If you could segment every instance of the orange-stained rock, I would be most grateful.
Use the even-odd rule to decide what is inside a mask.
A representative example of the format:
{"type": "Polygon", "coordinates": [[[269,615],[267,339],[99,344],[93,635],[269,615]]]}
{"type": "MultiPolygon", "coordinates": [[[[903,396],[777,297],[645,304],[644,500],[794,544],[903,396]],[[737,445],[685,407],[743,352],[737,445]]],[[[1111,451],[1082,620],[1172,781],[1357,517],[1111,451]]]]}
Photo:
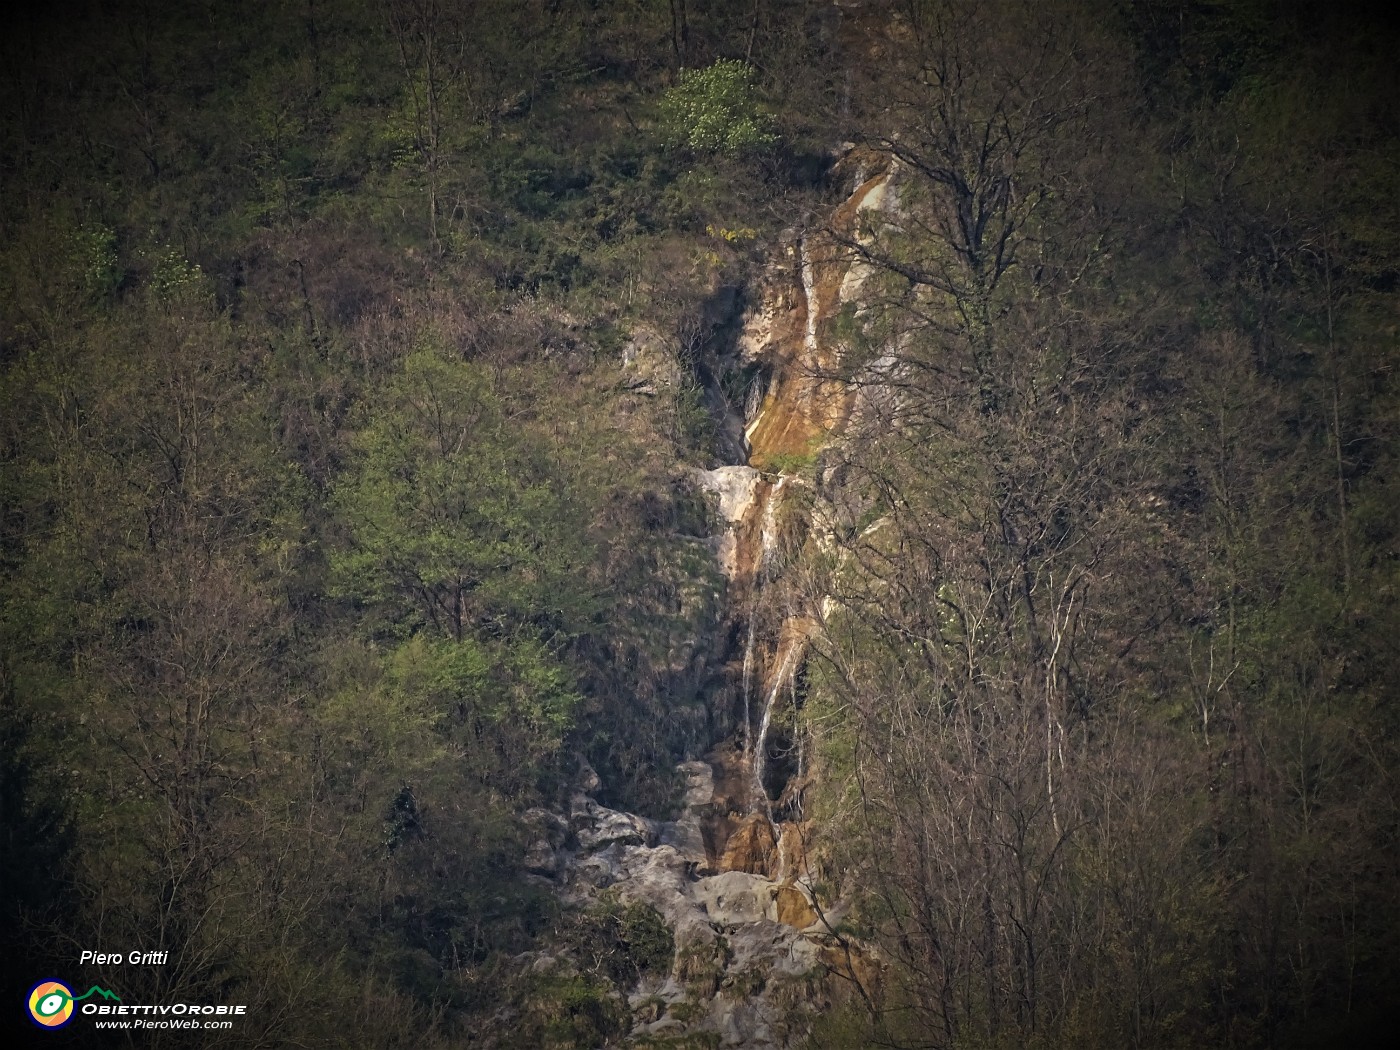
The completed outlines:
{"type": "Polygon", "coordinates": [[[825,944],[819,952],[820,961],[839,979],[838,984],[853,982],[864,992],[865,997],[878,999],[884,977],[885,965],[870,949],[849,939],[842,942],[825,944]]]}
{"type": "Polygon", "coordinates": [[[720,871],[737,871],[766,876],[770,874],[770,866],[776,858],[777,842],[772,825],[763,814],[754,814],[745,819],[733,832],[726,843],[718,867],[720,871]]]}
{"type": "Polygon", "coordinates": [[[779,886],[774,897],[777,921],[799,929],[804,929],[816,922],[819,917],[810,900],[797,886],[789,883],[779,886]]]}
{"type": "Polygon", "coordinates": [[[810,874],[807,869],[807,847],[808,825],[791,822],[784,822],[778,825],[778,839],[773,877],[788,880],[805,877],[810,874]]]}
{"type": "Polygon", "coordinates": [[[840,345],[830,337],[831,322],[864,281],[869,267],[859,262],[844,242],[861,236],[862,211],[878,212],[886,205],[888,170],[867,177],[832,217],[836,238],[818,232],[807,235],[795,247],[796,272],[789,288],[768,288],[763,309],[749,316],[739,342],[747,355],[767,361],[774,374],[759,414],[746,427],[745,437],[749,444],[749,465],[761,470],[773,470],[814,455],[829,436],[847,421],[853,408],[853,391],[840,377],[840,345]]]}

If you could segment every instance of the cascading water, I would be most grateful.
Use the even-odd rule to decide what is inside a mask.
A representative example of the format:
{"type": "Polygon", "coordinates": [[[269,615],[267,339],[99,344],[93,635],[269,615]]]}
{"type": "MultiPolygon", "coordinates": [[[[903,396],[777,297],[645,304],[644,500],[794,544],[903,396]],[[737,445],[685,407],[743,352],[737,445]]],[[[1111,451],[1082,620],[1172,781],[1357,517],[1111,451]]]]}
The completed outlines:
{"type": "MultiPolygon", "coordinates": [[[[764,783],[767,757],[767,739],[775,707],[784,684],[795,684],[796,663],[802,649],[800,637],[789,636],[786,622],[778,643],[778,665],[765,699],[756,739],[748,749],[755,798],[771,821],[771,801],[764,783]]],[[[816,267],[813,261],[808,237],[803,237],[800,243],[800,267],[804,301],[804,360],[814,361],[817,353],[820,304],[816,267]]],[[[760,555],[756,567],[755,589],[767,575],[778,545],[777,509],[789,476],[780,472],[778,479],[769,491],[764,509],[760,537],[760,555]]],[[[746,723],[748,719],[748,691],[745,687],[746,723]]]]}
{"type": "MultiPolygon", "coordinates": [[[[746,752],[749,760],[755,803],[760,805],[764,815],[771,817],[771,805],[763,782],[767,741],[773,710],[785,676],[792,673],[789,667],[796,650],[790,648],[784,653],[780,636],[779,651],[780,663],[777,675],[766,695],[756,736],[752,732],[749,705],[748,667],[751,651],[746,656],[745,689],[746,752]]],[[[761,521],[758,552],[755,562],[753,586],[756,599],[760,589],[774,572],[778,541],[777,510],[789,477],[781,475],[768,491],[761,521]]],[[[757,605],[751,611],[749,632],[751,648],[757,605]]]]}
{"type": "MultiPolygon", "coordinates": [[[[799,266],[787,252],[765,273],[761,296],[745,316],[733,358],[717,366],[737,370],[754,366],[758,376],[739,418],[721,396],[712,409],[737,436],[724,451],[748,459],[697,473],[700,483],[717,498],[720,527],[708,541],[727,582],[731,629],[740,615],[746,621],[709,654],[715,700],[742,705],[742,725],[702,757],[677,766],[687,784],[680,812],[665,822],[609,809],[597,803],[598,777],[587,769],[565,815],[535,811],[537,838],[528,865],[533,874],[552,883],[566,904],[592,907],[604,892],[655,908],[675,938],[673,970],[619,988],[633,1013],[629,1037],[653,1045],[711,1045],[743,1050],[781,1050],[803,1044],[802,1010],[793,1011],[791,987],[836,989],[855,981],[850,941],[836,941],[833,931],[849,902],[817,902],[799,796],[812,763],[801,732],[795,738],[797,780],[781,784],[769,752],[784,701],[797,710],[799,672],[818,621],[793,608],[778,616],[783,540],[790,528],[781,504],[805,481],[781,468],[810,456],[854,410],[848,389],[831,378],[839,364],[838,347],[820,341],[824,313],[859,290],[852,262],[815,234],[798,242],[799,266]],[[776,802],[764,785],[773,778],[776,802]]],[[[890,206],[878,193],[885,176],[866,179],[831,221],[847,236],[858,236],[857,211],[890,206]]],[[[536,973],[575,965],[565,957],[534,961],[536,973]]],[[[733,705],[715,723],[735,725],[733,705]]]]}
{"type": "Polygon", "coordinates": [[[808,238],[804,237],[801,243],[801,271],[806,310],[805,325],[805,348],[809,357],[814,357],[817,350],[817,327],[819,315],[819,305],[815,266],[810,255],[808,238]]]}
{"type": "Polygon", "coordinates": [[[755,790],[766,811],[771,810],[771,804],[764,783],[767,747],[767,738],[775,705],[782,687],[792,681],[795,675],[795,663],[801,647],[795,641],[785,653],[765,702],[752,761],[755,790]]]}
{"type": "Polygon", "coordinates": [[[742,685],[744,732],[744,745],[746,753],[751,755],[753,743],[752,735],[751,695],[757,616],[756,596],[750,605],[742,671],[742,685]]]}
{"type": "Polygon", "coordinates": [[[785,487],[789,479],[781,473],[768,492],[761,525],[759,554],[755,567],[755,587],[761,585],[774,571],[774,560],[778,543],[777,510],[785,487]]]}

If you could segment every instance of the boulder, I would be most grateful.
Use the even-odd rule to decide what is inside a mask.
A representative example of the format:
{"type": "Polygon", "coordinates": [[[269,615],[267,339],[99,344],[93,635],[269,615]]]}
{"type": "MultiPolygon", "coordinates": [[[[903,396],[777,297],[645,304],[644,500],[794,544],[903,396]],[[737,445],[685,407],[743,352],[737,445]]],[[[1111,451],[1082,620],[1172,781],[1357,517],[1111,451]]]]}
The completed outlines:
{"type": "Polygon", "coordinates": [[[694,886],[693,895],[702,905],[711,920],[725,926],[769,920],[773,918],[771,884],[762,877],[738,871],[730,871],[699,880],[694,886]]]}
{"type": "Polygon", "coordinates": [[[655,822],[636,815],[609,809],[582,795],[575,795],[573,802],[573,820],[579,845],[586,850],[597,850],[614,843],[629,846],[648,846],[656,843],[660,828],[655,822]]]}
{"type": "Polygon", "coordinates": [[[800,930],[811,926],[818,921],[819,917],[808,894],[794,883],[788,883],[777,887],[774,900],[777,921],[800,930]]]}

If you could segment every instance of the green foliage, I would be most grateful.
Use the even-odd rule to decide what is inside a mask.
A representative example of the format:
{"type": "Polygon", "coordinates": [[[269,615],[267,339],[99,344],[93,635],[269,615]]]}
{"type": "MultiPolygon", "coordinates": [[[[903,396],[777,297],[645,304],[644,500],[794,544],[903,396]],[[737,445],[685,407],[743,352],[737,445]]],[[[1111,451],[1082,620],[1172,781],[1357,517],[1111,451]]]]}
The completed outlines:
{"type": "Polygon", "coordinates": [[[810,473],[815,466],[820,452],[820,439],[814,439],[805,450],[797,452],[777,452],[767,458],[765,465],[767,470],[782,475],[804,475],[810,473]]]}
{"type": "Polygon", "coordinates": [[[15,710],[11,676],[13,669],[0,662],[0,845],[6,858],[0,878],[0,947],[5,953],[0,962],[0,973],[20,984],[26,979],[24,973],[37,965],[59,965],[57,948],[39,934],[45,929],[73,921],[76,912],[69,875],[75,833],[70,801],[50,771],[54,763],[42,750],[45,744],[52,748],[63,733],[62,727],[50,727],[47,732],[37,732],[32,717],[15,710]]]}
{"type": "MultiPolygon", "coordinates": [[[[862,211],[861,244],[875,270],[830,324],[850,376],[878,361],[900,385],[883,401],[877,381],[809,492],[832,537],[795,553],[782,578],[784,608],[828,609],[801,682],[808,814],[830,846],[816,890],[861,895],[842,932],[879,943],[889,969],[819,1034],[836,1045],[1048,1046],[1286,1045],[1351,1037],[1394,1013],[1397,614],[1396,157],[1393,35],[1334,4],[1136,4],[913,2],[890,24],[815,4],[129,4],[12,15],[0,40],[9,86],[0,109],[6,192],[0,199],[0,872],[10,972],[84,943],[170,948],[170,966],[122,971],[131,1000],[248,1001],[247,1044],[391,1047],[612,1045],[630,1025],[620,986],[674,972],[692,995],[672,1016],[699,1018],[714,995],[751,995],[765,975],[748,971],[725,987],[725,941],[676,951],[658,914],[614,899],[578,917],[522,872],[530,806],[551,804],[578,750],[600,771],[609,801],[661,817],[676,798],[672,761],[711,749],[726,672],[703,643],[723,620],[724,592],[682,466],[710,460],[716,425],[698,382],[649,399],[617,393],[617,351],[639,323],[701,355],[726,336],[715,293],[745,281],[774,230],[818,225],[829,143],[851,139],[902,155],[901,221],[862,211]],[[579,966],[523,972],[557,930],[579,966]]],[[[782,989],[786,1005],[829,995],[816,979],[782,989]]],[[[708,1046],[719,1036],[695,1033],[650,1045],[708,1046]]],[[[858,150],[837,177],[880,161],[858,150]]]]}
{"type": "Polygon", "coordinates": [[[150,270],[149,281],[151,289],[159,300],[166,303],[193,296],[199,287],[204,276],[198,264],[190,262],[175,247],[161,244],[145,253],[145,261],[150,270]]]}
{"type": "Polygon", "coordinates": [[[753,153],[772,145],[776,140],[772,122],[758,103],[753,68],[741,61],[720,59],[709,67],[682,71],[678,83],[664,94],[659,109],[663,137],[670,145],[685,148],[699,155],[713,154],[736,156],[753,153]]]}
{"type": "Polygon", "coordinates": [[[509,1033],[492,1033],[502,1035],[500,1045],[519,1049],[546,1047],[561,1050],[610,1045],[627,1030],[630,1017],[626,1001],[605,982],[576,973],[558,973],[536,978],[520,1002],[521,1017],[509,1033]]]}
{"type": "Polygon", "coordinates": [[[80,275],[79,283],[85,298],[92,300],[104,298],[114,292],[122,276],[116,248],[117,239],[115,230],[100,223],[92,222],[85,224],[71,234],[69,248],[73,256],[75,268],[80,275]]]}
{"type": "Polygon", "coordinates": [[[673,977],[685,986],[690,997],[697,1005],[707,1003],[718,994],[725,971],[733,956],[733,951],[725,937],[719,936],[710,941],[695,940],[686,945],[677,952],[673,977]]]}
{"type": "Polygon", "coordinates": [[[424,708],[446,744],[468,760],[466,774],[510,793],[528,789],[532,778],[559,749],[571,727],[580,701],[571,670],[537,640],[527,636],[507,641],[466,637],[461,640],[431,639],[420,634],[393,650],[387,661],[387,681],[414,706],[424,708]]]}
{"type": "MultiPolygon", "coordinates": [[[[23,959],[73,938],[171,948],[181,963],[131,981],[130,995],[240,996],[261,1019],[239,1037],[274,1045],[322,1043],[332,1015],[347,1046],[434,1046],[498,1009],[511,964],[554,921],[548,897],[521,876],[521,810],[548,798],[571,750],[588,750],[615,797],[666,807],[675,791],[669,762],[703,735],[704,707],[675,658],[717,615],[709,560],[670,530],[696,531],[673,488],[674,459],[703,444],[708,418],[697,396],[677,406],[620,403],[611,359],[634,322],[678,327],[702,301],[677,217],[660,202],[678,170],[657,144],[632,135],[626,114],[661,88],[654,40],[599,9],[531,3],[475,13],[419,4],[262,5],[245,11],[141,11],[122,4],[58,31],[49,14],[19,17],[0,45],[24,91],[6,96],[0,130],[10,162],[0,213],[0,495],[0,684],[20,723],[55,727],[37,747],[11,737],[0,772],[6,823],[48,839],[14,852],[10,897],[41,927],[22,930],[23,959]],[[31,874],[75,887],[39,907],[31,874]]],[[[603,979],[586,979],[552,999],[549,1043],[600,1046],[625,1028],[626,1010],[603,979]]],[[[669,965],[666,932],[651,913],[625,908],[606,927],[631,973],[669,965]]]]}
{"type": "Polygon", "coordinates": [[[605,976],[615,985],[625,990],[648,977],[664,977],[670,973],[674,954],[674,938],[663,917],[651,906],[639,901],[623,902],[614,895],[606,894],[598,902],[574,918],[564,941],[579,964],[593,973],[605,976]]]}
{"type": "Polygon", "coordinates": [[[341,593],[398,610],[390,627],[400,631],[425,627],[458,641],[478,631],[509,635],[524,629],[544,638],[584,627],[601,605],[575,568],[590,561],[593,550],[582,495],[546,433],[509,423],[508,406],[491,370],[426,350],[410,354],[371,409],[355,440],[355,464],[336,490],[335,501],[346,521],[353,544],[331,558],[341,593]]]}

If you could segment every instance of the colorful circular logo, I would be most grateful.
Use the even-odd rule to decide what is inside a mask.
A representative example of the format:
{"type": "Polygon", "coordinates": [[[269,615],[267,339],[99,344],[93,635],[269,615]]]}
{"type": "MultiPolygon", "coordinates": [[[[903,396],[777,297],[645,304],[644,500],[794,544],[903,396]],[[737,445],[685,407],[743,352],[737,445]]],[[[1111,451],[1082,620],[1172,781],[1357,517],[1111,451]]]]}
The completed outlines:
{"type": "Polygon", "coordinates": [[[61,1027],[70,1021],[74,1012],[74,1002],[71,990],[59,981],[48,980],[38,983],[30,992],[28,998],[28,1006],[31,1017],[37,1024],[49,1028],[61,1027]]]}

